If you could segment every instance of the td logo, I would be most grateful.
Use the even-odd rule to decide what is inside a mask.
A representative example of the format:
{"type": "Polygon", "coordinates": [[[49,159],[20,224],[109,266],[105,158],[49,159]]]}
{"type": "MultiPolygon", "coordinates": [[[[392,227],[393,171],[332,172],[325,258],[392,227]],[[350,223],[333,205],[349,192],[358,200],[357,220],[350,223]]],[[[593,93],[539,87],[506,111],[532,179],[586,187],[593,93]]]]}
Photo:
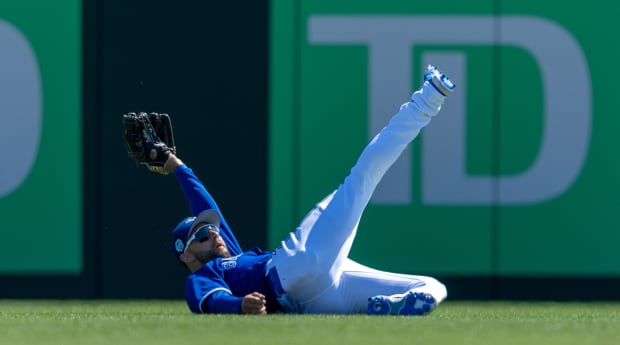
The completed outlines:
{"type": "MultiPolygon", "coordinates": [[[[526,16],[337,16],[314,15],[308,19],[308,39],[311,44],[362,44],[368,47],[369,103],[369,135],[374,136],[393,114],[394,105],[402,103],[402,90],[410,90],[415,83],[411,80],[412,48],[420,44],[463,45],[509,45],[519,47],[532,55],[538,65],[543,85],[543,130],[540,148],[533,163],[526,171],[510,176],[470,176],[465,170],[465,126],[467,94],[477,91],[458,87],[466,82],[466,54],[459,52],[424,52],[422,64],[432,63],[444,70],[457,85],[457,91],[449,98],[449,104],[424,132],[422,146],[421,192],[423,204],[439,205],[530,204],[554,199],[571,187],[583,167],[589,149],[592,115],[590,77],[586,60],[576,40],[560,26],[543,18],[526,16]],[[431,28],[459,28],[455,30],[415,30],[422,27],[431,28]]],[[[406,151],[388,173],[373,195],[373,204],[407,204],[411,202],[412,156],[410,151],[406,151]]]]}
{"type": "Polygon", "coordinates": [[[36,159],[40,138],[42,105],[41,84],[37,59],[29,42],[21,32],[11,25],[0,19],[0,78],[0,152],[2,152],[3,167],[0,171],[0,198],[9,194],[20,186],[29,174],[36,159]]]}

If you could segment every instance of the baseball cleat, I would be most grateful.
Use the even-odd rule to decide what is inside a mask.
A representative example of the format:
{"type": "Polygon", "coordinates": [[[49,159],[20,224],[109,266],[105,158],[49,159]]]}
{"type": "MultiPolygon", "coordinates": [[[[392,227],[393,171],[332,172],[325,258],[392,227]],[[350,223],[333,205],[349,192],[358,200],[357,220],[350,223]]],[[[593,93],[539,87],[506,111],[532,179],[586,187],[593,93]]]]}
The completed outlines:
{"type": "Polygon", "coordinates": [[[435,298],[429,294],[422,292],[413,292],[411,291],[404,294],[398,294],[389,296],[379,295],[369,298],[368,303],[368,314],[375,315],[425,315],[431,312],[437,305],[435,298]]]}
{"type": "Polygon", "coordinates": [[[424,74],[424,80],[429,83],[439,92],[443,95],[446,96],[450,94],[454,91],[455,85],[450,79],[441,72],[433,65],[428,65],[425,73],[424,74]]]}

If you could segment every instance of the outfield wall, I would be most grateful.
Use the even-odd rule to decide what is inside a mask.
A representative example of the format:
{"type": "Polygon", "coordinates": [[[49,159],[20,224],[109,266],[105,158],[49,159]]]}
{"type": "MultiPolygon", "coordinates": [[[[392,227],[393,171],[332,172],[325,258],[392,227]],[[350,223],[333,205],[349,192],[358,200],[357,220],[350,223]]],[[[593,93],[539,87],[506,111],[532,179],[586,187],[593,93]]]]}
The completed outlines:
{"type": "Polygon", "coordinates": [[[613,154],[620,120],[615,113],[613,87],[618,70],[613,63],[620,53],[616,45],[601,44],[620,8],[597,1],[566,7],[513,0],[452,2],[328,0],[298,1],[274,0],[272,8],[270,122],[270,244],[275,246],[309,209],[342,181],[366,144],[409,97],[410,92],[419,85],[425,65],[438,64],[457,84],[456,92],[447,101],[441,113],[387,173],[362,218],[351,257],[379,269],[446,277],[457,296],[525,297],[572,298],[581,290],[617,288],[620,275],[619,226],[615,196],[620,188],[617,177],[620,167],[613,154]],[[615,284],[598,284],[609,277],[615,284]],[[545,281],[554,286],[541,287],[545,281]]]}
{"type": "Polygon", "coordinates": [[[219,202],[243,247],[274,248],[316,202],[339,185],[366,143],[409,96],[427,63],[436,63],[458,83],[457,91],[446,103],[443,110],[389,172],[364,215],[351,256],[362,263],[385,270],[436,276],[447,283],[451,298],[566,299],[617,299],[620,285],[620,240],[614,198],[620,187],[616,180],[620,167],[612,153],[619,125],[613,97],[618,47],[604,43],[620,7],[598,0],[573,8],[513,1],[485,0],[436,4],[398,0],[261,0],[238,5],[226,2],[74,0],[51,4],[42,0],[10,0],[0,3],[0,143],[5,165],[0,175],[0,298],[182,298],[184,270],[173,260],[168,241],[170,231],[189,211],[173,176],[157,176],[135,166],[125,154],[119,118],[126,111],[155,111],[171,113],[180,155],[195,170],[219,202]]]}
{"type": "MultiPolygon", "coordinates": [[[[223,209],[230,225],[237,230],[243,247],[266,246],[267,117],[268,1],[251,1],[241,11],[233,3],[188,1],[69,1],[59,5],[40,0],[0,2],[0,35],[13,34],[3,52],[20,44],[30,46],[34,62],[27,66],[37,78],[25,89],[41,98],[41,107],[18,114],[21,106],[36,98],[28,93],[20,95],[24,101],[11,108],[10,97],[0,97],[2,152],[17,162],[30,158],[20,152],[23,137],[36,143],[27,143],[34,162],[22,181],[6,175],[10,167],[4,164],[0,200],[0,297],[161,298],[180,298],[183,294],[185,271],[175,260],[169,242],[171,231],[190,211],[174,177],[154,175],[134,164],[127,156],[122,140],[121,115],[129,111],[165,111],[172,115],[178,153],[202,178],[223,209]],[[40,133],[16,134],[10,142],[5,135],[22,128],[23,116],[33,117],[26,125],[40,133]],[[10,23],[12,31],[3,30],[2,23],[10,23]]],[[[2,52],[0,59],[1,71],[20,69],[24,63],[19,57],[8,63],[2,52]]],[[[4,77],[0,79],[1,90],[15,89],[15,82],[4,77]]]]}

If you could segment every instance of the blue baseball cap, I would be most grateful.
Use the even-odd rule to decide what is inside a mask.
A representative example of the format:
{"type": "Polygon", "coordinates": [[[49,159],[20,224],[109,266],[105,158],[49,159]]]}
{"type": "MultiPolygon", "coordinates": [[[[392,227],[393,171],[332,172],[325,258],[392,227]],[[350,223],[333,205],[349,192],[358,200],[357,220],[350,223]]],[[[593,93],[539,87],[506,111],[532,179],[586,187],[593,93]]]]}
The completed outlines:
{"type": "Polygon", "coordinates": [[[176,257],[180,261],[180,256],[185,250],[190,233],[194,230],[197,225],[202,224],[212,224],[220,228],[221,218],[219,212],[213,209],[208,209],[203,211],[196,217],[188,217],[181,221],[173,231],[172,247],[176,257]]]}

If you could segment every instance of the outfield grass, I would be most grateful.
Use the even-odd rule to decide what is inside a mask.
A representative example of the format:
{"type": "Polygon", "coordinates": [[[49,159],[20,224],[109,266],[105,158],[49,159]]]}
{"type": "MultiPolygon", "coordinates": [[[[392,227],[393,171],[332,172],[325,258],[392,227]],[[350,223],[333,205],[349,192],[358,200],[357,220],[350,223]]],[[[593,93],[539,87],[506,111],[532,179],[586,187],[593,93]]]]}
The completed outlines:
{"type": "Polygon", "coordinates": [[[279,315],[257,316],[235,315],[195,315],[190,313],[182,301],[24,301],[0,300],[0,345],[41,344],[101,344],[112,345],[167,344],[258,344],[265,345],[288,344],[339,344],[373,345],[406,344],[458,345],[471,344],[525,345],[536,344],[546,345],[565,344],[593,345],[620,344],[620,303],[524,303],[502,302],[465,302],[447,301],[431,314],[424,317],[384,317],[361,315],[348,316],[328,315],[279,315]]]}

